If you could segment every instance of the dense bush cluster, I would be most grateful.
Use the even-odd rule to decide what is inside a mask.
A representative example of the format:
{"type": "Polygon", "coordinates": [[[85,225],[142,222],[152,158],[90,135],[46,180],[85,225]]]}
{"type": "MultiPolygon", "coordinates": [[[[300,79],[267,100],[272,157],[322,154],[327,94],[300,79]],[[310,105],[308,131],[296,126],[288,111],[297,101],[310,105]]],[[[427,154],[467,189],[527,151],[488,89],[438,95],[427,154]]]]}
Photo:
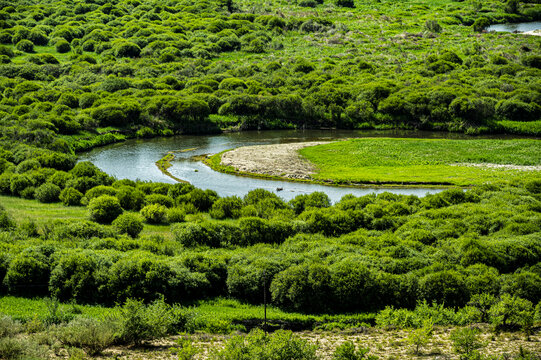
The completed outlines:
{"type": "MultiPolygon", "coordinates": [[[[8,255],[0,264],[4,292],[12,294],[51,294],[62,300],[74,299],[79,302],[113,304],[133,297],[150,301],[163,296],[169,302],[188,301],[215,296],[230,296],[245,302],[261,303],[264,290],[276,306],[303,312],[342,312],[379,310],[386,306],[411,309],[421,300],[458,309],[477,301],[481,295],[505,301],[506,296],[517,297],[535,306],[541,297],[541,276],[539,265],[541,254],[539,181],[532,181],[522,186],[489,184],[468,190],[451,189],[422,198],[386,193],[361,197],[347,196],[332,206],[324,193],[301,195],[286,203],[274,194],[264,190],[252,190],[244,198],[234,197],[219,198],[213,191],[202,191],[188,184],[147,183],[122,180],[113,182],[89,164],[83,162],[61,175],[76,185],[83,179],[102,179],[101,184],[85,190],[90,216],[105,223],[114,222],[112,227],[91,222],[58,222],[47,230],[23,230],[24,223],[17,227],[4,210],[1,215],[3,231],[17,235],[20,239],[17,246],[6,245],[8,255]],[[181,222],[171,226],[171,239],[153,236],[138,237],[145,221],[149,223],[166,222],[173,218],[181,222]]],[[[484,312],[496,315],[498,302],[493,300],[484,312]]]]}
{"type": "Polygon", "coordinates": [[[428,0],[416,5],[402,2],[393,5],[364,3],[349,1],[299,1],[286,6],[272,1],[268,6],[247,0],[228,2],[212,0],[195,5],[187,0],[165,5],[154,0],[121,1],[114,4],[95,2],[82,6],[49,0],[38,4],[24,1],[14,9],[9,2],[0,3],[0,117],[1,139],[7,147],[23,143],[67,153],[122,140],[127,136],[145,137],[178,133],[209,133],[225,128],[245,129],[305,127],[378,128],[395,127],[477,132],[492,131],[538,134],[541,105],[538,82],[540,69],[539,46],[534,37],[508,35],[474,34],[492,23],[537,20],[541,18],[541,6],[531,3],[512,6],[501,1],[432,3],[428,0]],[[307,7],[318,7],[316,13],[306,12],[307,7]]]}
{"type": "MultiPolygon", "coordinates": [[[[515,325],[518,314],[508,314],[509,307],[526,313],[541,299],[541,183],[488,184],[465,191],[454,189],[422,198],[385,193],[360,197],[347,196],[332,206],[326,194],[300,195],[288,203],[266,190],[255,190],[243,197],[219,197],[214,191],[198,189],[188,184],[169,184],[116,180],[88,162],[76,162],[75,152],[133,137],[216,131],[225,128],[245,129],[307,127],[447,129],[474,132],[486,130],[538,134],[541,111],[539,42],[532,37],[473,33],[494,22],[540,19],[539,4],[508,4],[498,1],[412,4],[398,1],[386,16],[372,9],[372,2],[330,1],[300,1],[275,12],[258,2],[178,1],[167,3],[151,0],[67,4],[52,0],[37,3],[22,1],[15,7],[0,0],[0,194],[88,208],[89,221],[16,224],[5,210],[0,209],[0,293],[28,296],[52,295],[62,300],[84,303],[116,304],[134,298],[146,301],[186,302],[216,296],[228,296],[245,302],[260,303],[264,292],[277,307],[308,312],[352,312],[415,307],[419,300],[459,308],[470,304],[483,320],[515,325]],[[171,224],[170,236],[140,235],[145,223],[156,227],[171,224]]],[[[99,329],[99,324],[72,323],[72,327],[99,329]]],[[[144,305],[132,302],[131,311],[137,315],[144,305]]],[[[67,328],[66,343],[80,341],[71,337],[67,328]]]]}

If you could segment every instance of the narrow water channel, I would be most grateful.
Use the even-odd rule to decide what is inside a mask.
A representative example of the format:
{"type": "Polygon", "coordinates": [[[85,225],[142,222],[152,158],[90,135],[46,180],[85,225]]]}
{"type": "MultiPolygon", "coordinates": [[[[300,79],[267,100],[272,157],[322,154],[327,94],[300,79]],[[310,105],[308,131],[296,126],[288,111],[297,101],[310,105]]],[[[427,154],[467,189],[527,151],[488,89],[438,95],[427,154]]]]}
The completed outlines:
{"type": "Polygon", "coordinates": [[[323,190],[334,203],[347,194],[358,196],[374,193],[388,192],[420,196],[441,191],[440,189],[426,188],[359,188],[337,187],[306,183],[257,179],[224,174],[212,170],[199,161],[193,160],[194,155],[213,154],[236,147],[254,145],[365,137],[401,137],[465,139],[470,137],[462,134],[412,131],[370,131],[336,130],[284,130],[275,131],[227,133],[210,136],[179,136],[146,140],[131,140],[121,143],[95,149],[80,156],[80,160],[88,160],[109,174],[121,179],[168,182],[172,183],[176,181],[165,175],[156,167],[155,162],[162,158],[169,151],[185,151],[174,153],[176,157],[169,170],[172,175],[189,182],[198,188],[215,190],[220,196],[244,196],[248,191],[258,188],[263,188],[276,193],[286,201],[300,194],[305,194],[323,190]]]}
{"type": "Polygon", "coordinates": [[[504,32],[516,32],[514,31],[523,32],[527,32],[541,29],[541,21],[534,21],[536,22],[515,23],[499,24],[495,24],[490,26],[485,30],[489,31],[504,32]]]}

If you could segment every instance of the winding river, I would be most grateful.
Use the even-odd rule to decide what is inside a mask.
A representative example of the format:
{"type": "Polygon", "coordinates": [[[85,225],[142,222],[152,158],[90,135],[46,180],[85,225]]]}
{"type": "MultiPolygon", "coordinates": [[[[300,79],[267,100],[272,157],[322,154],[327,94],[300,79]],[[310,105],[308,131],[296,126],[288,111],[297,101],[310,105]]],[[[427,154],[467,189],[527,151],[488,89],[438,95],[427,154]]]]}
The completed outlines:
{"type": "Polygon", "coordinates": [[[194,156],[217,153],[225,150],[242,146],[285,143],[290,142],[318,141],[362,137],[403,137],[464,139],[469,137],[462,134],[429,132],[396,131],[300,130],[280,130],[282,131],[245,132],[227,133],[209,136],[179,136],[146,140],[132,140],[95,149],[80,156],[80,160],[89,160],[105,172],[120,179],[125,178],[135,180],[154,181],[174,183],[175,181],[161,172],[154,163],[170,151],[185,150],[175,153],[175,158],[169,171],[174,176],[187,181],[199,188],[215,190],[220,196],[243,195],[254,188],[263,188],[276,193],[286,201],[300,194],[305,194],[323,190],[334,203],[347,194],[358,196],[374,193],[388,192],[420,196],[441,191],[441,189],[425,188],[361,188],[337,187],[306,183],[258,179],[225,174],[214,171],[199,161],[193,160],[194,156]],[[284,189],[279,192],[277,188],[284,189]]]}

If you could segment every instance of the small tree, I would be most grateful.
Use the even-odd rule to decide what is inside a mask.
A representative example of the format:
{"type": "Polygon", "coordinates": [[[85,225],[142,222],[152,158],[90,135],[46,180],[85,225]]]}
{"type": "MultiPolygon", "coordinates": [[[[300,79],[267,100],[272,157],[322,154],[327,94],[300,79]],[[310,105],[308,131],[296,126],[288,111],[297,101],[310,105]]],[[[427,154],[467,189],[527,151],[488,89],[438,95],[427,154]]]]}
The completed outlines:
{"type": "Polygon", "coordinates": [[[355,345],[351,341],[347,341],[342,344],[336,348],[333,354],[332,360],[374,360],[378,357],[371,355],[367,355],[370,349],[366,348],[362,348],[356,349],[355,345]]]}
{"type": "Polygon", "coordinates": [[[522,327],[522,328],[528,340],[531,333],[535,311],[532,303],[529,301],[516,296],[512,296],[508,294],[504,294],[499,302],[492,306],[490,310],[490,319],[496,330],[497,331],[510,325],[517,325],[522,327]]]}
{"type": "Polygon", "coordinates": [[[432,336],[433,330],[433,324],[430,318],[429,320],[425,321],[423,327],[418,329],[412,329],[409,333],[407,339],[408,343],[414,347],[414,355],[420,355],[420,349],[426,345],[432,336]]]}
{"type": "Polygon", "coordinates": [[[479,294],[473,295],[468,303],[468,305],[473,307],[477,309],[480,313],[480,317],[479,322],[487,322],[490,308],[498,301],[492,294],[482,293],[484,294],[479,294]]]}

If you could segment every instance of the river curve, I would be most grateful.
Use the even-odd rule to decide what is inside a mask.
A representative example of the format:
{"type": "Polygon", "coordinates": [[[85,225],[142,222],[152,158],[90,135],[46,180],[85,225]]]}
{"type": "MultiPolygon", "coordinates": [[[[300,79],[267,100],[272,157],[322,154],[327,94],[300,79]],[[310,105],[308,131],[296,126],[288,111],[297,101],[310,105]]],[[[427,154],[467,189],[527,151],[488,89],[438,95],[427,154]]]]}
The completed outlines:
{"type": "Polygon", "coordinates": [[[146,140],[133,140],[98,148],[80,155],[80,160],[90,160],[103,171],[120,179],[126,179],[175,183],[173,179],[163,174],[154,163],[170,151],[175,151],[175,158],[169,170],[173,176],[187,181],[199,188],[215,190],[220,196],[244,196],[247,192],[256,188],[262,188],[276,193],[285,200],[289,200],[300,194],[306,194],[318,191],[324,191],[334,203],[347,194],[358,196],[374,193],[388,192],[411,195],[424,196],[428,193],[435,193],[442,190],[431,188],[402,188],[398,187],[386,188],[357,188],[329,186],[309,183],[258,179],[225,174],[214,171],[199,161],[193,160],[194,156],[213,154],[226,150],[242,146],[312,141],[327,141],[346,138],[369,137],[405,137],[466,139],[471,137],[462,134],[433,132],[392,130],[384,131],[322,130],[282,130],[278,131],[251,131],[202,136],[179,136],[146,140]]]}

